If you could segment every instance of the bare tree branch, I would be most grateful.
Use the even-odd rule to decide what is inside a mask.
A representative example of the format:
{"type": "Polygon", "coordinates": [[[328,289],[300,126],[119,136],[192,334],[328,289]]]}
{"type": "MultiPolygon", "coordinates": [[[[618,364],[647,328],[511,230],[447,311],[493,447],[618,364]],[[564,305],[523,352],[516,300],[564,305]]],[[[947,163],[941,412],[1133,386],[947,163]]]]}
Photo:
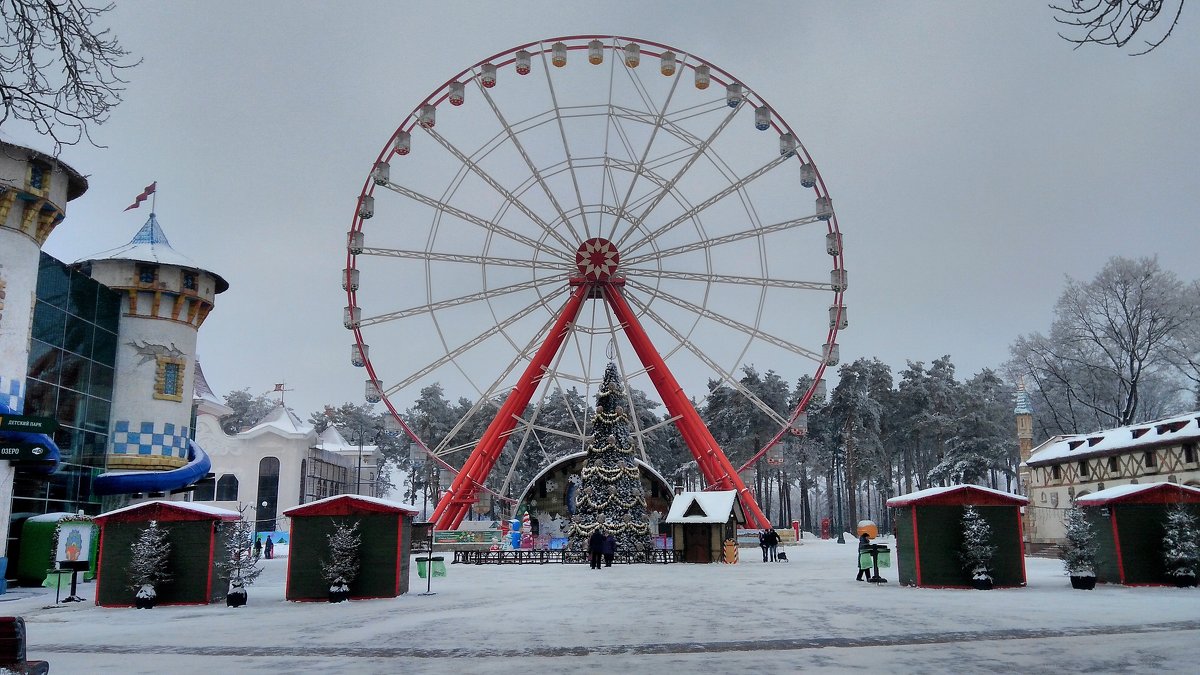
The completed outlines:
{"type": "Polygon", "coordinates": [[[1059,33],[1060,37],[1078,46],[1090,43],[1124,48],[1145,25],[1158,19],[1167,5],[1174,6],[1174,13],[1165,12],[1172,19],[1158,40],[1145,41],[1146,48],[1130,55],[1143,55],[1155,49],[1169,37],[1178,23],[1185,0],[1071,0],[1070,6],[1050,5],[1058,14],[1053,18],[1058,23],[1071,28],[1074,35],[1059,33]]]}
{"type": "Polygon", "coordinates": [[[0,100],[3,104],[0,126],[14,119],[31,124],[37,133],[53,139],[56,153],[65,145],[75,145],[84,139],[100,148],[91,135],[92,128],[107,121],[112,110],[120,101],[126,83],[120,72],[138,65],[107,28],[102,30],[96,23],[115,6],[111,3],[100,7],[88,7],[83,0],[0,0],[0,15],[5,26],[0,38],[0,100]]]}

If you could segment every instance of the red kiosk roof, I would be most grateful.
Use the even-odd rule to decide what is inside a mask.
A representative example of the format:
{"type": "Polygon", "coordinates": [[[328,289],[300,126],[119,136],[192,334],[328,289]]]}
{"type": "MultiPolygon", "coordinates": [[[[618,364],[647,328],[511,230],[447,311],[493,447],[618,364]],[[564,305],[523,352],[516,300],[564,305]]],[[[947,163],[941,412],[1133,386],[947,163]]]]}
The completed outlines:
{"type": "Polygon", "coordinates": [[[976,485],[967,484],[944,487],[934,487],[888,499],[886,505],[891,508],[913,505],[974,505],[997,506],[1024,506],[1029,503],[1026,497],[976,485]]]}
{"type": "Polygon", "coordinates": [[[1157,504],[1180,503],[1200,503],[1200,488],[1185,486],[1167,482],[1116,486],[1090,494],[1076,497],[1076,504],[1080,506],[1101,506],[1111,504],[1157,504]]]}
{"type": "Polygon", "coordinates": [[[380,513],[401,513],[412,516],[418,515],[419,511],[415,506],[371,497],[347,494],[334,496],[284,510],[282,514],[289,517],[302,516],[333,516],[350,515],[367,512],[380,513]]]}
{"type": "Polygon", "coordinates": [[[157,500],[132,505],[97,516],[94,521],[100,525],[110,520],[116,522],[134,522],[155,520],[160,521],[184,521],[217,520],[228,521],[241,519],[239,513],[225,509],[194,503],[157,500]]]}

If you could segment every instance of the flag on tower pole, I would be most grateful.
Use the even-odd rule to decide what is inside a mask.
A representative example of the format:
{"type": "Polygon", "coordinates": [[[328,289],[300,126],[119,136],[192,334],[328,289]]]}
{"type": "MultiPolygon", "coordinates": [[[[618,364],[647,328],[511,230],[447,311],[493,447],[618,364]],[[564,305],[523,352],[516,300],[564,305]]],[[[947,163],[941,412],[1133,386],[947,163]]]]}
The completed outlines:
{"type": "Polygon", "coordinates": [[[148,197],[156,192],[156,180],[146,187],[143,192],[136,197],[134,202],[123,211],[126,211],[137,208],[138,208],[140,204],[148,198],[148,197]]]}

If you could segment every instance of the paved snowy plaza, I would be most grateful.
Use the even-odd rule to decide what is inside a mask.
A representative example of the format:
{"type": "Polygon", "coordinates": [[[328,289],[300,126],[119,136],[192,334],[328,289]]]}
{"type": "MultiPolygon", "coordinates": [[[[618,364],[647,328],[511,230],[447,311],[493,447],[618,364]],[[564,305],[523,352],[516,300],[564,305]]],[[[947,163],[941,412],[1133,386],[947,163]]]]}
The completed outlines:
{"type": "Polygon", "coordinates": [[[807,540],[803,546],[787,547],[790,563],[762,564],[753,549],[740,565],[616,566],[596,572],[583,565],[505,566],[448,565],[448,577],[433,579],[434,596],[421,597],[426,581],[413,576],[411,594],[388,600],[299,604],[283,601],[286,559],[266,560],[266,572],[250,590],[250,605],[236,610],[221,605],[135,609],[95,608],[93,585],[81,586],[89,602],[54,608],[54,591],[14,589],[0,601],[0,614],[26,616],[31,658],[50,660],[52,672],[206,674],[255,672],[468,673],[633,672],[783,673],[804,670],[831,672],[1196,672],[1200,665],[1200,593],[1197,589],[1101,587],[1092,592],[1072,591],[1058,561],[1028,558],[1028,588],[990,591],[916,589],[897,586],[895,568],[885,571],[890,583],[878,586],[854,581],[854,544],[807,540]]]}

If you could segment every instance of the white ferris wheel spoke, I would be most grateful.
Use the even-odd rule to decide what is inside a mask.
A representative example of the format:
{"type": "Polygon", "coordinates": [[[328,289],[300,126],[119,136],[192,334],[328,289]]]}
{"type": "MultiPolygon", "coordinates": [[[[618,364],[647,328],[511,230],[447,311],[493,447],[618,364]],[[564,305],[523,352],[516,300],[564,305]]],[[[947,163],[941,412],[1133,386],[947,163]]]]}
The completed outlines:
{"type": "Polygon", "coordinates": [[[656,259],[711,248],[736,241],[752,238],[805,225],[822,222],[818,216],[814,215],[779,222],[772,224],[698,241],[637,256],[631,256],[627,259],[622,259],[622,266],[628,265],[633,266],[656,259]]]}
{"type": "Polygon", "coordinates": [[[758,169],[744,176],[689,210],[680,215],[629,246],[625,246],[625,250],[637,250],[650,241],[655,240],[681,223],[690,219],[700,212],[736,191],[740,190],[756,179],[782,164],[790,158],[784,155],[779,155],[758,169]]]}
{"type": "Polygon", "coordinates": [[[557,213],[561,221],[578,241],[584,240],[575,229],[573,222],[569,219],[553,191],[549,188],[540,172],[535,165],[524,146],[519,140],[519,136],[508,123],[505,117],[486,88],[478,86],[478,88],[487,102],[503,128],[507,137],[524,161],[532,179],[537,182],[557,213]]]}
{"type": "Polygon", "coordinates": [[[572,155],[566,133],[561,109],[550,73],[550,66],[546,60],[546,51],[543,46],[541,55],[543,70],[548,89],[554,109],[555,118],[563,145],[565,156],[580,209],[579,214],[584,227],[585,234],[591,237],[591,229],[588,224],[587,215],[583,208],[583,200],[578,178],[571,161],[572,155]]]}
{"type": "Polygon", "coordinates": [[[785,426],[789,423],[785,418],[760,399],[737,379],[734,374],[726,370],[705,354],[693,343],[675,329],[670,323],[647,306],[637,302],[640,308],[675,339],[710,368],[721,374],[725,384],[737,390],[740,394],[781,426],[785,426]]]}
{"type": "Polygon", "coordinates": [[[554,277],[547,277],[517,283],[486,290],[475,293],[392,312],[361,320],[360,326],[365,327],[391,321],[403,319],[422,314],[431,313],[439,310],[491,299],[516,292],[533,289],[552,283],[561,283],[561,280],[554,277]]]}
{"type": "Polygon", "coordinates": [[[482,266],[489,265],[536,270],[543,269],[570,274],[577,269],[573,264],[545,261],[532,261],[528,259],[506,258],[481,255],[441,253],[430,251],[373,247],[365,247],[356,255],[410,259],[434,262],[450,262],[482,266]]]}
{"type": "Polygon", "coordinates": [[[526,204],[506,189],[494,178],[480,167],[470,158],[432,128],[426,128],[426,132],[506,200],[510,204],[519,210],[534,223],[563,246],[564,250],[573,251],[579,243],[571,243],[547,223],[526,204]]]}
{"type": "Polygon", "coordinates": [[[430,197],[406,187],[389,181],[383,184],[384,187],[413,200],[431,207],[439,211],[439,215],[447,214],[476,225],[486,230],[523,244],[532,249],[562,260],[573,260],[573,253],[569,256],[562,251],[548,246],[543,243],[522,235],[502,226],[497,223],[460,209],[444,201],[430,197]]]}
{"type": "Polygon", "coordinates": [[[832,285],[827,282],[815,282],[792,280],[787,280],[762,276],[746,276],[685,272],[643,268],[634,268],[621,265],[621,271],[627,276],[644,276],[660,279],[680,280],[710,283],[721,283],[793,289],[823,291],[832,291],[832,285]]]}
{"type": "MultiPolygon", "coordinates": [[[[633,279],[628,279],[627,284],[643,289],[649,294],[663,299],[702,318],[706,318],[736,330],[752,338],[756,338],[762,341],[815,361],[822,361],[823,357],[820,353],[800,346],[760,330],[757,328],[735,320],[666,292],[661,289],[654,289],[633,279]]],[[[631,294],[630,299],[641,305],[631,294]]]]}

